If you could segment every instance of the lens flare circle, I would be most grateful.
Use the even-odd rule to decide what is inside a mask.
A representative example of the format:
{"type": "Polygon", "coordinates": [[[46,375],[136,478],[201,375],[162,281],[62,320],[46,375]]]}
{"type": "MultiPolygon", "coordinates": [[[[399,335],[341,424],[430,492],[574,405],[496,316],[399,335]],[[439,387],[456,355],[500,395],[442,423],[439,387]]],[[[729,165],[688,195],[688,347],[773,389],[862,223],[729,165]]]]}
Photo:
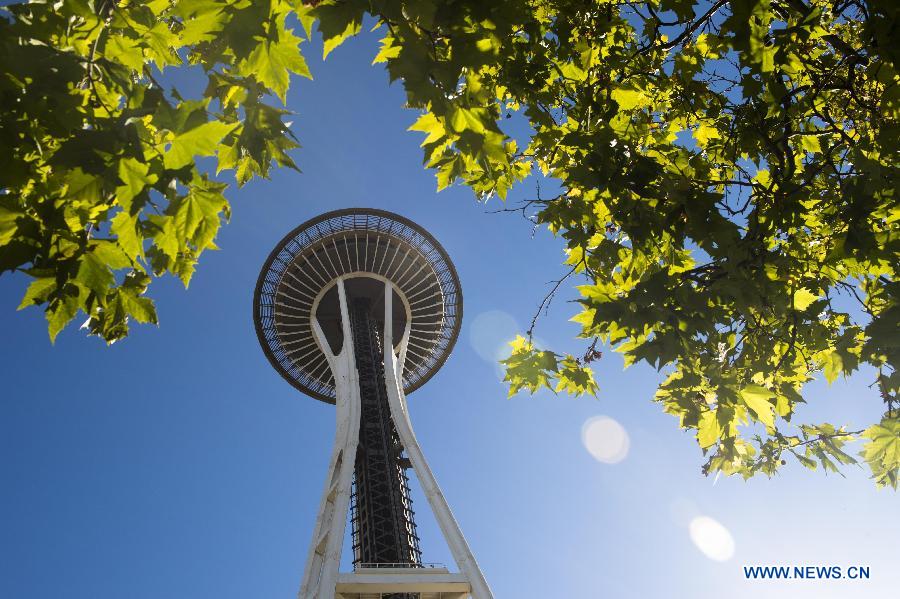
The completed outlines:
{"type": "Polygon", "coordinates": [[[606,416],[597,416],[586,421],[582,428],[582,442],[589,453],[599,462],[609,464],[619,463],[627,457],[630,446],[630,438],[626,430],[618,421],[606,416]]]}
{"type": "Polygon", "coordinates": [[[697,548],[707,557],[715,561],[726,562],[733,556],[735,549],[735,543],[729,530],[713,518],[706,516],[699,516],[692,519],[689,525],[690,538],[697,548]]]}

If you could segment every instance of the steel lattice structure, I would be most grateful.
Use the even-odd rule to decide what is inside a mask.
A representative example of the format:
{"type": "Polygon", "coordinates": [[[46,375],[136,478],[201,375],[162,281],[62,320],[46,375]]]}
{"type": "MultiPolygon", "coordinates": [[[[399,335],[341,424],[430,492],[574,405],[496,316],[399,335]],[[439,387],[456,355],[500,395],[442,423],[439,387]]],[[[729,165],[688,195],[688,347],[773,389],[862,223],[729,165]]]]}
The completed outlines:
{"type": "Polygon", "coordinates": [[[406,470],[407,459],[391,418],[387,395],[383,363],[383,350],[378,328],[372,316],[370,302],[364,298],[353,301],[350,311],[356,361],[360,382],[361,415],[360,436],[354,471],[355,489],[351,503],[354,564],[407,564],[420,567],[421,558],[406,470]]]}
{"type": "Polygon", "coordinates": [[[462,293],[457,274],[444,248],[428,233],[404,217],[374,209],[347,209],[321,215],[293,230],[271,252],[260,273],[254,297],[254,321],[259,340],[271,364],[292,386],[317,399],[337,405],[336,437],[300,593],[301,599],[353,599],[374,594],[391,599],[423,599],[441,594],[449,598],[492,599],[492,595],[418,445],[407,413],[406,396],[429,380],[448,358],[458,335],[462,318],[462,293]],[[461,573],[457,575],[441,568],[426,568],[422,562],[407,472],[413,469],[461,573]],[[348,511],[351,515],[354,574],[338,574],[348,511]]]}

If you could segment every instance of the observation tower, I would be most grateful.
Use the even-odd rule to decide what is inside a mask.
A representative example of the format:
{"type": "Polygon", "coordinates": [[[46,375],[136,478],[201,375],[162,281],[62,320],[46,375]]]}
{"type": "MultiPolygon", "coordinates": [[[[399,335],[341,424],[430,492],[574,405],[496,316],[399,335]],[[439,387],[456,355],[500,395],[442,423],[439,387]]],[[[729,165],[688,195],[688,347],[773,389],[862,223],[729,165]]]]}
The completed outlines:
{"type": "Polygon", "coordinates": [[[374,209],[348,209],[325,213],[295,228],[273,249],[261,271],[254,295],[254,322],[261,346],[273,366],[287,381],[304,394],[336,406],[337,425],[335,439],[299,594],[299,599],[492,599],[492,594],[421,451],[409,419],[406,396],[426,383],[445,362],[458,336],[462,318],[462,293],[457,274],[445,250],[428,232],[402,216],[374,209]],[[422,562],[409,486],[410,469],[418,479],[459,571],[422,562]],[[353,572],[339,572],[349,509],[352,534],[353,572]]]}

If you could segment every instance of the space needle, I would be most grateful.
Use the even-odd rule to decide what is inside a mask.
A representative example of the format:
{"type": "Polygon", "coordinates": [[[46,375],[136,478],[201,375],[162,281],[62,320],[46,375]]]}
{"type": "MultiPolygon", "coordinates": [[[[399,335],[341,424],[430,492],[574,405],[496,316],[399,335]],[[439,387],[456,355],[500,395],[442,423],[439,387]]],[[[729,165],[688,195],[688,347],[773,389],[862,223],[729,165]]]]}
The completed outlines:
{"type": "Polygon", "coordinates": [[[267,358],[284,379],[307,396],[336,405],[336,433],[299,593],[299,599],[490,599],[494,598],[419,446],[407,411],[407,395],[425,384],[443,365],[455,344],[462,322],[462,292],[457,274],[445,250],[427,231],[402,216],[375,209],[345,209],[320,215],[294,229],[274,248],[261,270],[254,295],[253,310],[257,335],[267,358]],[[423,562],[409,487],[410,470],[419,482],[459,571],[423,562]],[[339,572],[349,511],[354,571],[339,572]]]}

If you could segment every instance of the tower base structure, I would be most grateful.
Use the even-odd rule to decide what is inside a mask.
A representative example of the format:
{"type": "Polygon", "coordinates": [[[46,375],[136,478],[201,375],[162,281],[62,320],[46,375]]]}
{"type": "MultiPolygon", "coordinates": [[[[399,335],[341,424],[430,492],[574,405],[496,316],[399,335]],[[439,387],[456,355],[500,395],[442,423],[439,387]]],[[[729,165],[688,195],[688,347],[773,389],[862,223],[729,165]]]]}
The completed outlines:
{"type": "Polygon", "coordinates": [[[337,422],[335,442],[298,599],[494,599],[490,589],[425,459],[411,426],[405,394],[401,382],[410,336],[411,320],[408,305],[404,332],[399,343],[394,343],[393,301],[396,294],[406,304],[405,298],[391,281],[368,273],[357,275],[377,278],[384,283],[384,323],[381,341],[384,371],[384,381],[390,418],[409,465],[416,475],[459,571],[455,574],[442,567],[431,567],[411,560],[403,563],[356,563],[353,573],[339,573],[339,568],[359,447],[362,405],[360,379],[345,281],[355,275],[341,276],[336,281],[343,343],[336,354],[315,314],[321,293],[311,308],[310,323],[316,344],[327,359],[335,384],[337,422]]]}
{"type": "Polygon", "coordinates": [[[463,574],[449,572],[445,567],[425,567],[416,568],[400,567],[357,568],[353,573],[339,574],[336,586],[335,599],[379,599],[400,596],[421,599],[465,599],[471,596],[471,586],[463,574]]]}

